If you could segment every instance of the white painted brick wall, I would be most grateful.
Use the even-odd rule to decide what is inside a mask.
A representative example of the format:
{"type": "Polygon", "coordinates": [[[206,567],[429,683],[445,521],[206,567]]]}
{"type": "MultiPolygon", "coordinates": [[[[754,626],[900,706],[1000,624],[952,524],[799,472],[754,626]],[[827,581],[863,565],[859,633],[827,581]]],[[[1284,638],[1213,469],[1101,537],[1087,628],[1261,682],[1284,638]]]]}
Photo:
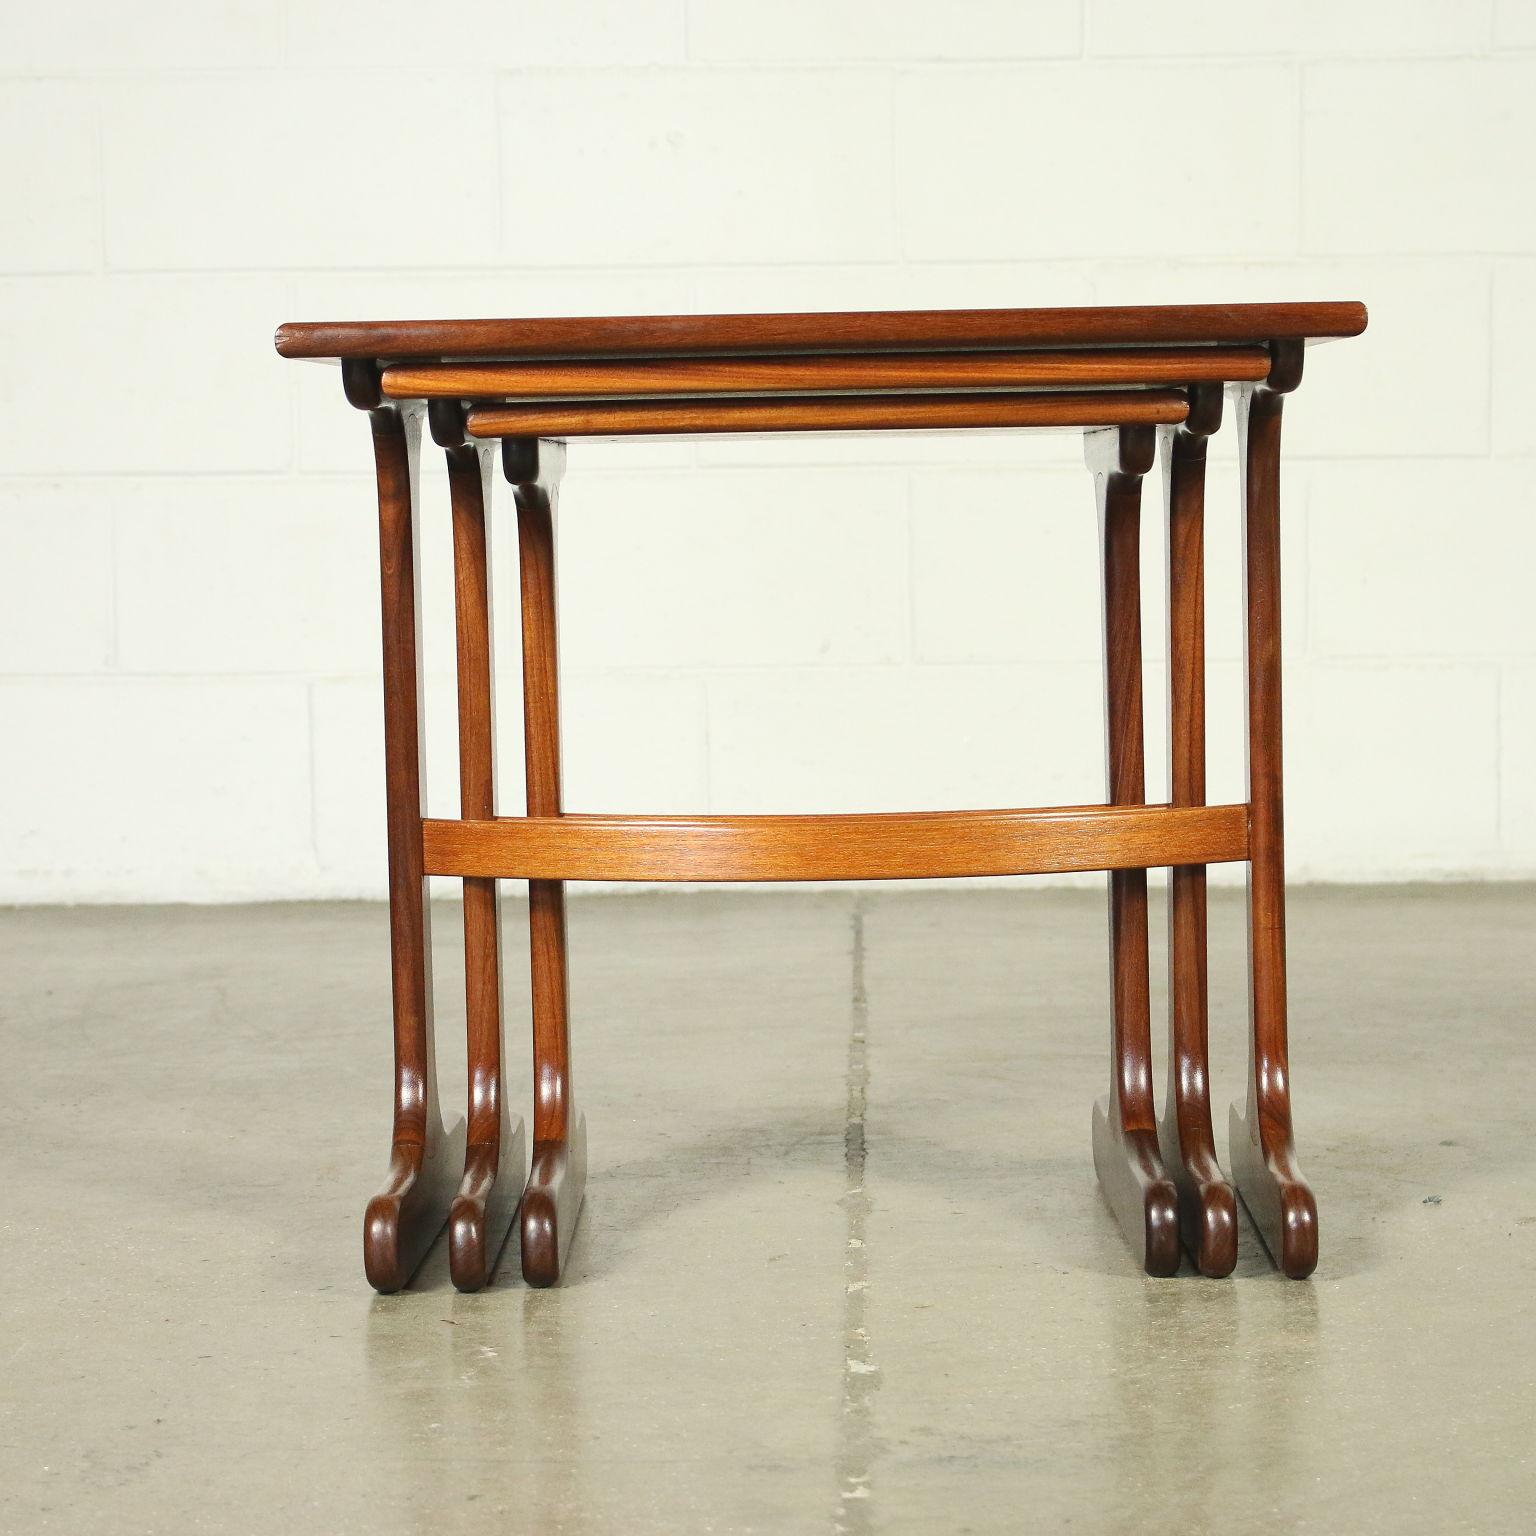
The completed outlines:
{"type": "MultiPolygon", "coordinates": [[[[1140,0],[783,0],[464,0],[455,38],[405,0],[228,0],[214,8],[58,0],[7,15],[0,64],[0,713],[0,901],[378,895],[384,872],[370,441],[331,369],[277,360],[271,329],[294,318],[1362,297],[1373,312],[1365,338],[1315,351],[1287,414],[1285,647],[1291,873],[1309,879],[1536,874],[1536,215],[1521,176],[1536,139],[1536,0],[1148,6],[1140,0]]],[[[919,808],[1090,800],[1102,794],[1093,499],[1075,439],[995,437],[577,445],[563,503],[568,798],[573,808],[652,811],[919,808]]],[[[1212,446],[1209,499],[1210,788],[1216,798],[1242,795],[1238,485],[1230,426],[1212,446]]],[[[443,469],[430,451],[424,469],[430,805],[456,813],[450,571],[443,469]]],[[[503,803],[520,806],[514,549],[505,494],[496,508],[503,803]]],[[[1149,781],[1164,779],[1160,496],[1150,486],[1146,533],[1149,781]]]]}

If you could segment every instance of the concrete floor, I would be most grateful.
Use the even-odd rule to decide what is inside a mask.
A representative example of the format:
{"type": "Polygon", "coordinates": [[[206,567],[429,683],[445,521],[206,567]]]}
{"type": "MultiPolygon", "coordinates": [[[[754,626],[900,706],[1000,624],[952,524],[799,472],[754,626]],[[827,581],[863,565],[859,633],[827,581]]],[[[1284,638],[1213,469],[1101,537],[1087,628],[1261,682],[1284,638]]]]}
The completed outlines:
{"type": "MultiPolygon", "coordinates": [[[[1094,892],[1018,889],[636,896],[572,904],[578,1091],[590,1117],[591,1185],[565,1286],[527,1291],[511,1257],[486,1293],[453,1293],[440,1244],[410,1292],[374,1299],[360,1273],[360,1213],[385,1164],[388,1045],[384,913],[374,906],[9,911],[0,915],[0,1049],[14,1097],[1,1119],[0,1528],[7,1532],[371,1532],[1120,1531],[1525,1532],[1536,1517],[1536,1163],[1531,1132],[1536,1059],[1536,890],[1510,887],[1297,890],[1292,903],[1293,1051],[1300,1151],[1320,1199],[1323,1262],[1311,1283],[1282,1281],[1247,1224],[1232,1280],[1141,1277],[1093,1184],[1088,1111],[1107,1074],[1103,900],[1094,892]]],[[[1228,891],[1213,908],[1214,1077],[1223,1106],[1243,1083],[1241,902],[1228,891]]],[[[443,1083],[463,1097],[458,913],[444,907],[436,924],[443,1083]]],[[[526,969],[509,908],[509,1036],[524,1067],[526,969]]]]}

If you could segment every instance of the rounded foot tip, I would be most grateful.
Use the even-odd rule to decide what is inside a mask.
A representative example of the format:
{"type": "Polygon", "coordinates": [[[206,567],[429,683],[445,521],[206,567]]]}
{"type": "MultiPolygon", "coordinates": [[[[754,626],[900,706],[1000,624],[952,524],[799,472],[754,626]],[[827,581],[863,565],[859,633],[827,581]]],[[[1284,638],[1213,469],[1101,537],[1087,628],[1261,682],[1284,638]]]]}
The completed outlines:
{"type": "Polygon", "coordinates": [[[559,1251],[556,1215],[552,1201],[540,1191],[529,1190],[525,1192],[521,1214],[521,1253],[524,1279],[529,1285],[542,1288],[553,1285],[559,1280],[559,1251]]]}
{"type": "Polygon", "coordinates": [[[1201,1274],[1209,1278],[1226,1278],[1235,1269],[1238,1247],[1236,1205],[1236,1193],[1230,1184],[1223,1182],[1204,1185],[1200,1191],[1201,1208],[1199,1241],[1196,1262],[1201,1274]]]}
{"type": "Polygon", "coordinates": [[[1145,1228],[1146,1238],[1144,1267],[1147,1274],[1156,1277],[1169,1277],[1177,1272],[1180,1262],[1180,1240],[1177,1190],[1171,1181],[1162,1180],[1147,1188],[1145,1199],[1145,1228]]]}
{"type": "Polygon", "coordinates": [[[402,1273],[400,1230],[400,1204],[397,1197],[381,1195],[371,1200],[365,1213],[364,1232],[364,1261],[366,1278],[373,1289],[384,1295],[401,1290],[407,1277],[402,1273]]]}
{"type": "Polygon", "coordinates": [[[1300,1280],[1308,1278],[1315,1270],[1318,1260],[1318,1222],[1315,1200],[1310,1189],[1305,1184],[1292,1184],[1281,1187],[1281,1245],[1280,1268],[1287,1277],[1300,1280]]]}
{"type": "Polygon", "coordinates": [[[456,1289],[462,1292],[474,1292],[483,1288],[488,1279],[485,1250],[484,1213],[483,1203],[460,1195],[454,1201],[450,1211],[449,1226],[449,1251],[450,1277],[456,1289]]]}

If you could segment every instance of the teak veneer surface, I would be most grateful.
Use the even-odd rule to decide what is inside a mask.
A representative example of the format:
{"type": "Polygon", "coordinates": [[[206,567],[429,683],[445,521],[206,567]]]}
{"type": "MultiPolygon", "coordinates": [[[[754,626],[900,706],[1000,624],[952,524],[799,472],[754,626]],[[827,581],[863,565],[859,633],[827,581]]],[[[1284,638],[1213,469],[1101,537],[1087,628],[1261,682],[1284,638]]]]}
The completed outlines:
{"type": "Polygon", "coordinates": [[[819,395],[807,396],[724,396],[646,401],[582,401],[519,403],[477,408],[468,413],[468,431],[476,437],[553,438],[670,434],[1055,427],[1180,423],[1187,417],[1188,405],[1181,391],[1147,389],[1088,392],[819,395]]]}
{"type": "Polygon", "coordinates": [[[1366,329],[1365,305],[1346,301],[1013,309],[388,321],[293,322],[279,326],[274,340],[279,353],[290,358],[537,358],[752,353],[783,351],[897,351],[918,349],[1231,344],[1354,336],[1366,329]]]}
{"type": "Polygon", "coordinates": [[[1260,381],[1267,377],[1270,359],[1266,347],[1197,347],[997,352],[779,355],[751,357],[465,363],[390,367],[383,372],[382,390],[390,398],[464,399],[496,397],[550,398],[781,391],[840,391],[1179,385],[1210,381],[1260,381]]]}
{"type": "Polygon", "coordinates": [[[1184,808],[1087,806],[1051,809],[843,815],[645,817],[590,814],[499,819],[493,822],[423,821],[424,861],[428,873],[461,876],[525,877],[537,880],[722,881],[805,881],[930,878],[1082,871],[1238,861],[1247,857],[1247,809],[1241,805],[1184,808]]]}

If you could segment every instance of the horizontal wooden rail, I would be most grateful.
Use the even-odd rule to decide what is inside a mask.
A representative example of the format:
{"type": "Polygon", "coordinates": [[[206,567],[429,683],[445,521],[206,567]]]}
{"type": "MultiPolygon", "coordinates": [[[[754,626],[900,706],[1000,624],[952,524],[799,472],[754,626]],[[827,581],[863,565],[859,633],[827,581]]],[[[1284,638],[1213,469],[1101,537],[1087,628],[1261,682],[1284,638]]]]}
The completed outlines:
{"type": "Polygon", "coordinates": [[[1083,388],[1255,381],[1266,379],[1271,361],[1266,347],[1210,347],[1062,351],[876,354],[474,363],[389,367],[382,375],[383,392],[392,398],[464,399],[512,397],[534,400],[598,396],[621,397],[771,391],[868,391],[1008,388],[1083,388]]]}
{"type": "Polygon", "coordinates": [[[566,880],[663,881],[821,881],[930,878],[1086,871],[1240,861],[1248,856],[1248,808],[1242,804],[1205,807],[1103,806],[897,814],[667,817],[579,815],[471,821],[426,820],[422,823],[425,870],[437,875],[566,880]]]}
{"type": "Polygon", "coordinates": [[[468,416],[468,430],[476,437],[561,437],[660,434],[992,428],[1044,426],[1077,427],[1182,423],[1189,413],[1185,396],[1177,391],[1148,389],[1077,393],[998,393],[915,395],[721,397],[639,403],[603,402],[513,404],[473,409],[468,416]]]}

